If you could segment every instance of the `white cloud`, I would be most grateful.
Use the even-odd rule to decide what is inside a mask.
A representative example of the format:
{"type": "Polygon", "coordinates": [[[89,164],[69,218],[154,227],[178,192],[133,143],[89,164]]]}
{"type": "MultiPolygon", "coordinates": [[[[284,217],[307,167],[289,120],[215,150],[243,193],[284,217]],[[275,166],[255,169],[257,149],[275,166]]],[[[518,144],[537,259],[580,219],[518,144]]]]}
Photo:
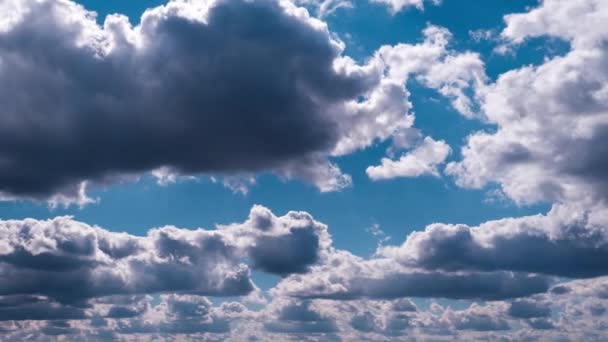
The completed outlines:
{"type": "Polygon", "coordinates": [[[589,203],[605,199],[608,181],[606,177],[607,151],[604,142],[608,134],[608,104],[606,97],[608,86],[608,67],[605,61],[608,54],[605,41],[608,36],[600,23],[608,20],[608,3],[593,0],[577,1],[545,0],[540,6],[524,13],[505,16],[507,26],[500,35],[512,45],[524,44],[527,39],[541,36],[556,37],[568,41],[572,48],[567,54],[549,59],[539,66],[527,66],[504,73],[492,84],[477,89],[482,112],[487,121],[498,128],[494,131],[473,133],[462,150],[463,160],[449,164],[446,171],[455,177],[459,185],[471,188],[481,188],[491,183],[500,184],[503,193],[519,204],[564,201],[585,201],[589,203]]]}
{"type": "MultiPolygon", "coordinates": [[[[422,10],[424,7],[425,0],[369,0],[372,2],[383,4],[389,7],[390,13],[394,14],[410,7],[414,7],[420,10],[422,10]]],[[[430,0],[429,2],[435,5],[439,5],[442,0],[430,0]]]]}
{"type": "Polygon", "coordinates": [[[409,152],[403,155],[397,160],[391,160],[383,157],[381,165],[368,167],[366,171],[367,175],[373,180],[378,180],[395,178],[400,177],[416,177],[424,175],[431,175],[437,177],[439,176],[438,165],[442,164],[451,152],[451,148],[443,141],[434,141],[431,137],[426,137],[421,143],[409,152]]]}

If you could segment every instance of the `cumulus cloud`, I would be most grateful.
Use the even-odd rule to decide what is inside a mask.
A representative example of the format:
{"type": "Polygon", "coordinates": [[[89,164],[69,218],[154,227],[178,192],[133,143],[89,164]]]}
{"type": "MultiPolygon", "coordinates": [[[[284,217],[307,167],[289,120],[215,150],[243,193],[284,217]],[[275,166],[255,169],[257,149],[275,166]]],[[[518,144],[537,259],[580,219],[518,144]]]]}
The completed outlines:
{"type": "MultiPolygon", "coordinates": [[[[515,271],[510,265],[491,270],[480,267],[452,267],[462,263],[457,254],[441,259],[418,255],[415,263],[405,262],[403,249],[413,248],[412,243],[426,251],[451,250],[448,246],[461,241],[428,246],[428,235],[437,230],[432,242],[445,237],[444,230],[434,227],[411,235],[403,246],[383,247],[372,258],[362,258],[332,247],[327,227],[303,212],[291,212],[278,217],[265,207],[254,206],[245,222],[218,226],[215,230],[189,230],[172,227],[155,228],[143,237],[111,232],[66,218],[47,220],[1,221],[0,270],[2,278],[16,280],[0,287],[0,335],[8,339],[43,338],[50,336],[68,336],[72,339],[178,338],[182,340],[219,339],[245,340],[255,338],[333,340],[378,340],[440,336],[465,340],[505,336],[515,339],[549,336],[555,338],[583,335],[592,339],[608,316],[608,282],[602,277],[573,281],[558,281],[538,274],[538,270],[515,271]],[[204,296],[241,296],[258,291],[250,278],[250,268],[283,276],[269,294],[270,302],[259,302],[255,310],[237,302],[224,301],[214,304],[204,296]],[[435,304],[414,303],[408,297],[433,299],[442,298],[473,301],[468,307],[456,309],[435,304]]],[[[556,219],[558,212],[569,223],[582,221],[570,212],[555,210],[548,215],[489,222],[477,228],[461,227],[455,231],[468,229],[470,242],[458,248],[463,255],[477,250],[476,241],[489,248],[510,231],[516,237],[529,229],[538,237],[550,230],[556,238],[566,231],[599,240],[595,235],[585,234],[580,225],[564,225],[556,219]],[[536,221],[544,223],[538,230],[530,229],[536,221]]],[[[486,258],[500,260],[496,255],[486,258]]]]}
{"type": "Polygon", "coordinates": [[[605,141],[607,134],[608,111],[607,102],[608,76],[606,39],[608,35],[600,23],[608,20],[608,7],[605,2],[593,0],[577,1],[545,0],[539,6],[525,13],[513,14],[505,16],[506,26],[501,35],[509,47],[514,48],[532,38],[559,38],[569,43],[571,49],[565,55],[549,58],[539,66],[526,66],[509,71],[499,76],[496,82],[477,89],[481,110],[489,123],[496,125],[495,131],[473,133],[462,150],[463,160],[448,164],[447,172],[453,175],[459,185],[471,188],[480,188],[493,183],[498,184],[506,195],[518,203],[524,204],[542,201],[555,202],[572,202],[605,200],[607,179],[605,141]]]}
{"type": "Polygon", "coordinates": [[[465,270],[498,271],[503,270],[526,272],[577,278],[604,276],[608,274],[608,269],[603,261],[608,255],[608,244],[605,230],[607,222],[602,218],[597,219],[597,213],[592,210],[581,210],[575,207],[556,205],[548,214],[489,221],[477,227],[469,227],[465,225],[432,224],[423,231],[411,233],[401,247],[385,247],[380,250],[380,254],[393,257],[406,265],[434,270],[439,269],[452,271],[465,270]]]}
{"type": "Polygon", "coordinates": [[[335,322],[332,318],[324,316],[313,308],[312,309],[310,300],[301,302],[295,301],[290,301],[277,308],[276,319],[264,324],[265,329],[270,332],[289,333],[302,333],[306,334],[323,333],[330,333],[337,332],[338,329],[335,322]]]}
{"type": "MultiPolygon", "coordinates": [[[[313,8],[317,15],[322,18],[331,15],[339,9],[351,9],[355,7],[353,0],[296,0],[295,2],[299,4],[313,8]]],[[[381,4],[387,6],[391,14],[395,14],[405,9],[413,7],[419,10],[423,10],[425,2],[428,2],[434,5],[439,5],[442,0],[432,0],[428,1],[422,0],[371,0],[369,2],[381,4]]]]}
{"type": "Polygon", "coordinates": [[[428,271],[421,269],[403,267],[393,258],[374,258],[366,260],[355,256],[345,251],[339,251],[329,255],[326,262],[312,267],[309,273],[302,275],[293,274],[282,280],[271,292],[277,295],[308,299],[319,298],[342,300],[369,299],[392,299],[410,297],[495,300],[522,297],[544,292],[548,289],[550,282],[549,278],[523,273],[516,273],[503,271],[495,272],[456,272],[428,271]]]}
{"type": "MultiPolygon", "coordinates": [[[[394,14],[403,10],[410,7],[414,7],[421,10],[425,7],[424,6],[425,0],[371,0],[371,2],[379,3],[388,6],[391,13],[394,14]]],[[[434,5],[439,5],[442,0],[431,0],[427,1],[434,5]]]]}
{"type": "MultiPolygon", "coordinates": [[[[111,295],[148,294],[168,292],[223,296],[240,296],[250,294],[256,288],[250,277],[250,269],[245,262],[250,261],[251,267],[273,274],[284,275],[306,272],[309,266],[317,262],[331,242],[325,225],[318,223],[307,213],[293,212],[278,218],[264,207],[255,206],[244,223],[224,226],[217,230],[188,230],[169,226],[150,230],[144,237],[112,232],[63,217],[42,221],[32,219],[0,221],[0,274],[3,279],[14,279],[0,284],[0,296],[44,296],[61,303],[75,305],[89,299],[111,295]]],[[[115,313],[124,314],[124,310],[117,308],[115,313]]],[[[36,300],[30,305],[38,305],[36,300]]]]}
{"type": "Polygon", "coordinates": [[[205,174],[231,178],[268,171],[286,179],[301,178],[324,191],[336,191],[351,185],[352,180],[329,157],[348,154],[413,130],[414,117],[405,84],[409,76],[449,98],[457,110],[468,116],[474,116],[467,90],[484,81],[483,64],[476,53],[458,53],[449,49],[450,32],[433,25],[424,30],[424,43],[383,46],[363,65],[343,55],[344,46],[323,22],[310,16],[306,10],[286,1],[173,1],[145,12],[135,27],[123,15],[109,15],[100,27],[95,20],[95,14],[68,0],[23,1],[13,0],[4,3],[11,18],[0,19],[0,73],[5,88],[0,89],[2,161],[0,165],[0,193],[4,199],[23,198],[51,200],[59,204],[92,202],[83,189],[152,171],[162,185],[174,182],[179,176],[205,174]]]}
{"type": "Polygon", "coordinates": [[[265,1],[224,1],[204,2],[174,1],[145,12],[139,25],[134,26],[122,15],[107,16],[102,27],[97,25],[93,13],[70,1],[32,1],[12,0],[3,5],[14,9],[9,20],[4,20],[0,34],[0,75],[4,81],[0,97],[2,119],[2,164],[0,168],[0,190],[7,196],[46,198],[56,193],[76,197],[82,181],[105,182],[114,176],[163,169],[182,174],[212,173],[233,174],[272,170],[283,176],[303,178],[316,184],[325,191],[338,189],[348,182],[335,165],[327,166],[326,154],[338,142],[349,109],[344,105],[373,90],[380,78],[380,70],[372,65],[360,66],[342,56],[343,44],[334,39],[324,23],[309,16],[306,11],[287,2],[265,1]]]}
{"type": "Polygon", "coordinates": [[[423,175],[431,175],[437,177],[439,176],[438,165],[443,163],[451,152],[451,148],[443,141],[436,141],[427,136],[419,145],[409,152],[403,155],[397,160],[393,160],[383,157],[381,165],[368,167],[366,171],[367,175],[373,180],[389,179],[399,177],[417,177],[423,175]]]}
{"type": "Polygon", "coordinates": [[[424,86],[437,91],[450,100],[453,107],[464,116],[471,118],[476,116],[475,109],[475,99],[470,97],[470,93],[474,93],[478,89],[483,88],[487,81],[484,63],[478,53],[468,51],[458,52],[451,49],[452,34],[446,28],[430,25],[423,30],[424,40],[421,44],[406,44],[402,43],[391,46],[382,46],[376,53],[387,65],[388,78],[403,84],[411,77],[424,86]]]}
{"type": "MultiPolygon", "coordinates": [[[[184,175],[200,173],[223,174],[226,181],[267,169],[285,179],[302,178],[325,192],[347,187],[352,180],[329,160],[391,138],[391,150],[411,149],[400,158],[369,169],[379,178],[438,173],[451,148],[416,131],[405,84],[411,79],[446,96],[456,110],[469,119],[482,116],[497,129],[473,133],[466,142],[461,159],[446,168],[462,187],[482,187],[497,182],[505,195],[521,204],[544,200],[557,202],[547,214],[490,221],[475,226],[436,223],[409,235],[401,246],[380,245],[375,255],[365,259],[333,246],[327,227],[305,212],[291,212],[279,217],[263,206],[254,206],[245,222],[192,230],[169,226],[151,229],[144,237],[118,233],[63,217],[43,221],[34,219],[0,221],[0,284],[0,335],[3,340],[48,340],[60,336],[72,340],[267,340],[404,340],[408,338],[424,340],[603,340],[608,322],[608,282],[605,197],[604,144],[606,117],[606,6],[598,0],[578,1],[546,0],[526,13],[509,15],[501,36],[511,49],[533,37],[553,36],[570,42],[571,50],[565,55],[510,71],[489,84],[479,54],[452,52],[448,30],[428,25],[421,43],[381,47],[363,66],[342,55],[343,46],[321,22],[289,3],[267,1],[205,2],[176,1],[148,11],[136,27],[119,15],[108,17],[102,27],[81,7],[64,0],[30,2],[11,0],[0,3],[0,24],[0,78],[12,81],[10,91],[0,86],[0,188],[3,198],[54,198],[55,203],[88,202],[86,184],[111,182],[152,170],[161,182],[169,183],[184,175]],[[264,295],[253,282],[252,269],[279,276],[278,284],[264,295]],[[204,297],[259,296],[251,308],[225,298],[217,302],[204,297]]],[[[247,186],[235,181],[236,190],[247,186]]]]}

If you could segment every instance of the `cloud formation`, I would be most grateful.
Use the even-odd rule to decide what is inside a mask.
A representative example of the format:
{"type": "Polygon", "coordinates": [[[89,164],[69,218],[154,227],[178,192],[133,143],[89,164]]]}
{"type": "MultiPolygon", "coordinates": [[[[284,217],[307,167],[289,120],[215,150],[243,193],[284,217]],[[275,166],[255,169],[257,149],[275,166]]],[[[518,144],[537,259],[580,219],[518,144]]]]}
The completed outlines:
{"type": "Polygon", "coordinates": [[[125,16],[117,15],[107,16],[102,27],[96,24],[94,14],[71,1],[35,1],[11,0],[3,3],[3,13],[13,13],[8,21],[3,19],[0,34],[0,76],[3,80],[0,98],[2,110],[0,189],[7,196],[45,198],[57,193],[76,195],[82,181],[104,182],[125,174],[135,174],[164,167],[186,174],[207,173],[233,174],[271,170],[283,176],[303,178],[319,185],[322,190],[339,189],[342,183],[330,184],[327,177],[343,177],[336,166],[329,165],[324,155],[340,138],[341,125],[347,113],[344,104],[368,93],[379,82],[379,71],[372,66],[359,66],[341,55],[343,44],[333,38],[324,23],[308,16],[307,12],[287,2],[265,1],[225,1],[203,2],[174,1],[145,12],[138,26],[133,27],[125,16]],[[313,171],[320,167],[331,171],[313,171]]]}
{"type": "Polygon", "coordinates": [[[478,89],[481,110],[490,124],[496,125],[496,130],[471,134],[462,150],[463,160],[448,164],[447,172],[454,176],[459,185],[470,188],[481,188],[489,184],[498,184],[506,195],[517,203],[526,204],[540,202],[593,202],[606,200],[607,187],[606,168],[606,145],[608,114],[608,100],[607,32],[600,23],[608,21],[608,9],[603,1],[589,0],[571,2],[558,0],[544,0],[540,6],[525,13],[512,14],[505,17],[506,26],[500,35],[506,42],[505,48],[512,49],[533,38],[556,38],[568,42],[571,48],[565,55],[553,57],[536,66],[526,66],[509,71],[499,76],[496,82],[478,89]]]}
{"type": "Polygon", "coordinates": [[[0,283],[0,296],[45,296],[61,303],[74,304],[93,298],[114,295],[149,294],[170,292],[222,296],[244,296],[256,289],[250,277],[250,267],[244,262],[249,259],[252,268],[273,274],[285,276],[292,273],[302,273],[319,260],[331,241],[324,225],[317,222],[307,213],[293,212],[278,218],[264,207],[254,206],[247,221],[213,230],[187,230],[169,226],[150,230],[145,238],[124,233],[115,233],[65,217],[42,221],[30,219],[19,221],[0,221],[0,277],[14,281],[0,283]]]}
{"type": "Polygon", "coordinates": [[[434,141],[431,137],[426,137],[420,144],[397,160],[393,160],[386,158],[382,158],[381,165],[368,167],[366,171],[367,175],[373,180],[389,179],[399,177],[417,177],[423,175],[439,176],[438,165],[443,163],[451,152],[451,148],[443,141],[434,141]]]}
{"type": "Polygon", "coordinates": [[[248,177],[267,170],[285,179],[299,178],[311,183],[324,192],[349,187],[353,180],[329,159],[354,152],[391,138],[397,148],[404,148],[402,138],[416,133],[405,83],[411,77],[449,98],[456,109],[468,117],[473,115],[467,90],[484,81],[483,63],[475,52],[458,53],[447,48],[451,35],[446,29],[430,26],[424,30],[425,40],[419,44],[402,44],[382,47],[363,65],[343,55],[344,46],[323,22],[308,15],[307,11],[286,1],[173,1],[145,12],[136,27],[123,15],[110,15],[98,26],[93,13],[68,0],[23,1],[13,0],[3,2],[3,13],[12,13],[11,18],[0,19],[0,76],[4,80],[0,98],[1,111],[0,192],[3,199],[28,198],[61,204],[93,202],[86,195],[86,187],[134,178],[144,172],[153,172],[164,184],[180,175],[216,174],[224,177],[248,177]]]}
{"type": "MultiPolygon", "coordinates": [[[[1,221],[0,277],[14,282],[0,282],[0,335],[10,339],[21,339],[28,334],[39,339],[60,335],[80,339],[177,338],[184,340],[261,338],[330,340],[341,339],[385,340],[413,336],[425,338],[441,336],[470,340],[507,335],[514,339],[550,336],[555,338],[580,334],[593,339],[608,311],[608,283],[594,268],[591,274],[584,269],[566,274],[593,278],[571,281],[539,275],[543,270],[518,268],[517,264],[499,264],[491,269],[482,266],[484,260],[501,260],[502,240],[512,237],[521,242],[531,235],[544,238],[549,230],[557,240],[556,247],[568,244],[559,240],[561,236],[569,237],[594,253],[593,247],[584,245],[585,237],[598,240],[582,222],[597,222],[593,215],[583,214],[577,216],[563,208],[556,208],[547,215],[488,222],[476,228],[435,224],[422,231],[411,234],[402,246],[380,247],[375,257],[363,258],[333,247],[326,227],[304,212],[290,212],[278,218],[266,207],[254,206],[245,222],[219,226],[214,230],[188,230],[169,226],[153,229],[144,237],[112,232],[66,218],[47,220],[1,221]],[[251,268],[281,276],[279,283],[257,302],[258,308],[254,310],[238,302],[224,301],[214,304],[203,296],[240,296],[244,301],[258,290],[251,278],[251,268]],[[433,303],[438,298],[455,299],[472,303],[468,307],[456,309],[433,303]],[[467,260],[468,255],[479,253],[481,243],[492,255],[467,260]],[[433,250],[450,254],[440,258],[433,250]],[[466,236],[470,237],[451,240],[455,235],[466,236]],[[533,223],[542,223],[535,231],[533,223]],[[407,297],[418,298],[416,304],[407,297]]],[[[520,242],[523,254],[530,249],[526,243],[520,242]]],[[[569,261],[555,260],[566,269],[569,261]]]]}
{"type": "Polygon", "coordinates": [[[607,222],[598,212],[591,210],[580,210],[575,207],[557,205],[546,215],[540,215],[517,218],[511,218],[486,222],[476,228],[463,225],[432,224],[423,231],[411,233],[401,247],[385,247],[380,250],[380,254],[395,258],[405,265],[432,270],[439,269],[449,271],[494,271],[505,270],[535,273],[575,278],[584,278],[608,275],[608,267],[603,261],[608,255],[608,245],[606,233],[607,222]]]}
{"type": "MultiPolygon", "coordinates": [[[[61,203],[77,198],[86,202],[86,182],[104,183],[154,170],[161,180],[172,181],[174,175],[218,172],[236,178],[266,169],[283,178],[303,178],[325,191],[342,188],[352,181],[329,160],[390,139],[389,152],[408,150],[399,158],[368,169],[371,179],[437,174],[452,148],[415,130],[406,83],[413,80],[444,95],[465,118],[483,118],[497,129],[472,133],[462,151],[462,158],[446,168],[460,186],[478,188],[497,183],[506,196],[521,204],[543,201],[554,203],[547,214],[489,221],[476,226],[436,223],[410,234],[400,246],[381,244],[374,255],[364,258],[333,246],[327,227],[305,212],[291,212],[279,217],[263,206],[254,206],[245,222],[192,230],[169,226],[151,229],[145,237],[113,232],[66,217],[0,221],[0,338],[8,340],[47,340],[60,337],[70,340],[366,340],[603,340],[608,322],[608,258],[605,156],[607,74],[605,21],[608,7],[600,0],[546,0],[529,12],[505,16],[504,49],[516,48],[531,38],[550,36],[567,41],[572,49],[563,56],[549,58],[539,65],[516,68],[489,82],[479,54],[450,50],[450,32],[429,24],[420,43],[383,46],[362,65],[342,55],[344,47],[322,23],[291,3],[270,1],[174,1],[146,12],[135,28],[122,15],[109,16],[100,27],[84,8],[65,0],[7,1],[0,3],[0,26],[0,78],[0,104],[0,188],[4,198],[45,198],[61,203]],[[278,276],[278,284],[265,294],[253,283],[253,270],[278,276]]],[[[417,5],[423,1],[401,1],[392,6],[417,5]]]]}

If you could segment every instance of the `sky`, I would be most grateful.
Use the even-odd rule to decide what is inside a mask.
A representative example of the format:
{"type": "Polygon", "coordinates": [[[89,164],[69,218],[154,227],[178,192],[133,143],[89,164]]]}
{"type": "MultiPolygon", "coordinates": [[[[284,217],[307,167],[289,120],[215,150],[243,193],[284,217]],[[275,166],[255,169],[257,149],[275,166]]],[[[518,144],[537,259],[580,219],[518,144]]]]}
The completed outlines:
{"type": "Polygon", "coordinates": [[[0,0],[0,340],[201,341],[289,340],[344,341],[604,340],[608,323],[608,177],[608,28],[608,1],[524,0],[482,2],[469,0],[134,0],[0,0]]]}

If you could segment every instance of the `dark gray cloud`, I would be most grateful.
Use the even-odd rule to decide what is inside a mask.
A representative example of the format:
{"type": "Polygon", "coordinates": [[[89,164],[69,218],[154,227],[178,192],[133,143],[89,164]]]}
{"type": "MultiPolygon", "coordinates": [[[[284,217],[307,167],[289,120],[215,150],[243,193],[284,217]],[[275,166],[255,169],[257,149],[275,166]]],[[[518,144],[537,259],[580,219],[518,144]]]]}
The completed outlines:
{"type": "Polygon", "coordinates": [[[314,178],[310,168],[319,164],[319,155],[332,149],[342,131],[338,126],[345,101],[355,100],[377,84],[381,74],[346,63],[339,69],[334,66],[343,49],[321,22],[309,17],[290,4],[269,0],[256,1],[174,2],[144,13],[139,26],[133,29],[125,17],[111,16],[101,28],[82,8],[67,0],[35,2],[23,1],[14,15],[17,20],[0,32],[0,138],[0,189],[5,195],[44,198],[58,192],[73,195],[82,180],[104,181],[116,175],[138,173],[166,166],[179,173],[221,173],[232,174],[290,167],[289,174],[298,174],[297,165],[301,164],[302,173],[314,178]]]}
{"type": "Polygon", "coordinates": [[[254,267],[266,272],[285,276],[294,273],[305,273],[310,265],[314,264],[318,260],[319,254],[319,237],[313,228],[298,228],[288,234],[276,236],[264,236],[257,239],[255,246],[251,247],[249,255],[252,260],[254,267]]]}
{"type": "Polygon", "coordinates": [[[549,306],[545,303],[541,303],[533,301],[527,300],[517,300],[512,302],[509,308],[508,312],[512,317],[521,318],[528,318],[549,317],[551,313],[549,306]]]}
{"type": "Polygon", "coordinates": [[[0,307],[0,321],[27,320],[32,320],[79,319],[83,319],[86,317],[84,308],[75,306],[65,305],[56,302],[40,299],[34,302],[30,302],[12,303],[14,304],[0,307]]]}

